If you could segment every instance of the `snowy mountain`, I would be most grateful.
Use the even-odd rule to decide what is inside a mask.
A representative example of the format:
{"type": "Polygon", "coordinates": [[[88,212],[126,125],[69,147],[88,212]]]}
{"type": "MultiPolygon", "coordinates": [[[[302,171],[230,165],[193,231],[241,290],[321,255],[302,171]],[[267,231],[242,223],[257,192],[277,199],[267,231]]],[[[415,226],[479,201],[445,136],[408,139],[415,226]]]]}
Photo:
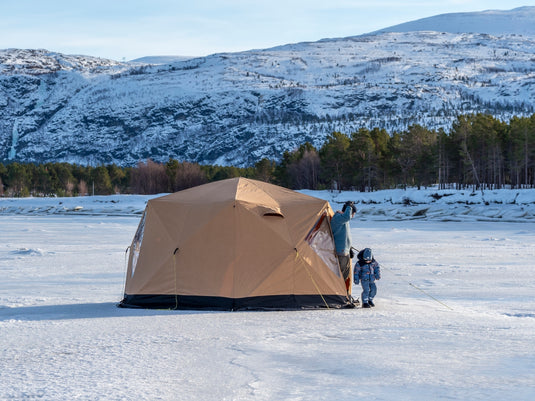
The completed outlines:
{"type": "Polygon", "coordinates": [[[116,163],[120,165],[132,165],[147,158],[163,162],[170,158],[224,165],[249,165],[264,157],[278,159],[284,150],[292,150],[307,141],[319,147],[333,130],[350,133],[362,127],[378,127],[393,131],[418,123],[431,128],[449,128],[456,115],[477,112],[490,113],[503,120],[515,115],[532,115],[535,111],[535,31],[520,35],[499,22],[506,18],[526,20],[535,27],[535,6],[505,12],[471,13],[460,18],[458,14],[440,15],[440,31],[388,32],[280,46],[269,49],[219,54],[162,64],[124,63],[87,56],[70,56],[42,50],[0,49],[0,161],[64,161],[83,164],[116,163]],[[443,28],[469,18],[478,21],[479,33],[452,33],[443,28]],[[499,35],[493,29],[501,26],[499,35]],[[486,30],[479,21],[486,21],[486,30]]]}

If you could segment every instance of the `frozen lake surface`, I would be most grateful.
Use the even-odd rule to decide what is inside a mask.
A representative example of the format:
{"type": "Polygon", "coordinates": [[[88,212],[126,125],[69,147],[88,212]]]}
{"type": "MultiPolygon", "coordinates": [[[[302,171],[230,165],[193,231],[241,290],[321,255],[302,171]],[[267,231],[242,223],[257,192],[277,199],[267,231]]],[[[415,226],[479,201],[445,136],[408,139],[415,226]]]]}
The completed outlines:
{"type": "MultiPolygon", "coordinates": [[[[124,213],[61,214],[28,212],[38,206],[23,206],[24,211],[0,214],[0,366],[0,400],[20,399],[65,400],[405,400],[535,400],[535,223],[530,217],[519,222],[464,218],[451,221],[429,218],[421,220],[374,219],[375,213],[361,214],[350,223],[355,247],[371,247],[383,268],[374,309],[330,310],[275,312],[216,312],[120,309],[115,306],[122,296],[126,266],[125,255],[139,221],[139,215],[124,213]]],[[[74,199],[73,204],[87,207],[88,200],[74,199]]],[[[128,210],[143,210],[142,199],[128,210]]],[[[354,297],[360,294],[360,287],[353,286],[354,297]]]]}

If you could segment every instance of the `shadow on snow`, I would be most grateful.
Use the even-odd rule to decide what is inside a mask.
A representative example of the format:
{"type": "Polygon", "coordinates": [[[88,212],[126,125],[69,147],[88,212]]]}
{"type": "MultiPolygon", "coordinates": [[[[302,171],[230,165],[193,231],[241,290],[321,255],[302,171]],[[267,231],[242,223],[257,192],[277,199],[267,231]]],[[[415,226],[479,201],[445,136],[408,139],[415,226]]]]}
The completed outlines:
{"type": "Polygon", "coordinates": [[[168,315],[179,315],[209,313],[221,313],[221,311],[194,311],[190,310],[148,309],[137,309],[121,308],[117,307],[117,303],[111,302],[93,303],[70,304],[30,306],[10,307],[0,306],[0,321],[8,321],[12,320],[19,321],[69,320],[80,319],[111,318],[168,315]]]}

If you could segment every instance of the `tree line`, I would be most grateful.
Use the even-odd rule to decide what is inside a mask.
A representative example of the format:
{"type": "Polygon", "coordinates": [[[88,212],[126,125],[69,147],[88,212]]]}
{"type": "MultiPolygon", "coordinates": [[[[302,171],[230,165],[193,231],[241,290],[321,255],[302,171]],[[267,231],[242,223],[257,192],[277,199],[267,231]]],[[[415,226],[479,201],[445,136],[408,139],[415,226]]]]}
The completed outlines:
{"type": "Polygon", "coordinates": [[[448,133],[443,129],[431,130],[419,125],[414,125],[403,131],[390,134],[383,129],[361,129],[348,135],[337,132],[332,133],[319,150],[305,143],[296,151],[284,153],[282,160],[275,169],[275,176],[281,185],[296,189],[330,189],[368,191],[412,186],[417,187],[438,185],[440,189],[451,188],[495,189],[502,188],[535,188],[535,113],[530,117],[515,117],[506,123],[486,114],[459,116],[448,133]]]}
{"type": "Polygon", "coordinates": [[[173,192],[205,183],[239,176],[261,180],[293,189],[324,189],[370,191],[411,186],[421,187],[439,184],[439,188],[465,188],[482,189],[511,188],[535,188],[535,114],[530,117],[515,117],[506,123],[486,114],[459,116],[448,133],[443,130],[431,130],[419,125],[414,125],[403,131],[391,133],[379,128],[362,128],[348,135],[340,132],[332,132],[318,150],[308,142],[303,144],[297,149],[285,152],[279,162],[263,158],[253,166],[244,168],[229,166],[212,166],[171,159],[164,163],[146,160],[132,167],[120,167],[114,164],[94,167],[64,163],[28,164],[13,162],[5,165],[0,162],[0,196],[64,196],[103,195],[119,193],[151,194],[173,192]]]}

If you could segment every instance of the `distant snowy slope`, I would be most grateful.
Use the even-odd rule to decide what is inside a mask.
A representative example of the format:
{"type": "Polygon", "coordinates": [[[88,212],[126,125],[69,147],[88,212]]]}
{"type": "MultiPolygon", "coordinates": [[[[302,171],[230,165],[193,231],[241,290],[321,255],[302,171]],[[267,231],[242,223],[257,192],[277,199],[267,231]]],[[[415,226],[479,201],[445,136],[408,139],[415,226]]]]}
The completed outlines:
{"type": "Polygon", "coordinates": [[[179,61],[183,61],[191,59],[196,57],[178,56],[169,55],[167,56],[147,56],[132,60],[129,61],[129,63],[153,64],[164,64],[173,63],[179,61]]]}
{"type": "Polygon", "coordinates": [[[378,30],[373,33],[396,32],[431,31],[454,33],[485,33],[494,35],[515,34],[535,36],[535,7],[531,6],[527,6],[514,9],[510,11],[500,10],[490,10],[479,12],[449,13],[430,17],[408,22],[378,30]]]}

